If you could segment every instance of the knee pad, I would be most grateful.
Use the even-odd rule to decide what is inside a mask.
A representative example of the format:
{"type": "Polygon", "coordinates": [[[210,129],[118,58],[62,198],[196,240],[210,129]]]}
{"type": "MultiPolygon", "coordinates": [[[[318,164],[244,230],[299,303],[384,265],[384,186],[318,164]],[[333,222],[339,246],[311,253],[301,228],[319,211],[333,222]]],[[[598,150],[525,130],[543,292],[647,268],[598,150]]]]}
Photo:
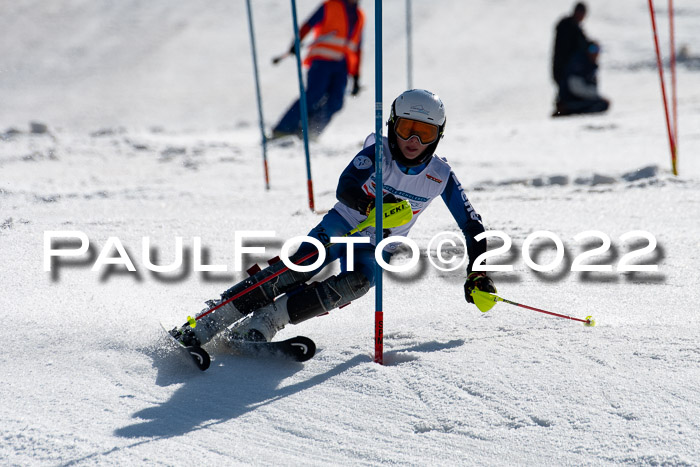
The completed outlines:
{"type": "Polygon", "coordinates": [[[345,305],[362,296],[370,289],[370,283],[364,275],[357,272],[349,272],[336,276],[332,276],[321,283],[314,283],[289,293],[287,308],[291,323],[296,324],[345,305]]]}

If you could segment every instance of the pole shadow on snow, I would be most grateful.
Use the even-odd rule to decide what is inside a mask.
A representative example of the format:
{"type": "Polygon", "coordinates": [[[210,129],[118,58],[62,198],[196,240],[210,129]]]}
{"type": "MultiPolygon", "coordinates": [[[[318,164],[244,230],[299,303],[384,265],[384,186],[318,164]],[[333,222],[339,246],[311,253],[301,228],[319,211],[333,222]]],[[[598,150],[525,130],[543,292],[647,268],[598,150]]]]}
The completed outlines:
{"type": "Polygon", "coordinates": [[[443,343],[434,341],[417,344],[411,347],[391,350],[384,352],[384,366],[396,366],[408,362],[417,360],[420,358],[415,353],[422,353],[435,352],[460,347],[466,342],[462,339],[456,339],[443,343]]]}

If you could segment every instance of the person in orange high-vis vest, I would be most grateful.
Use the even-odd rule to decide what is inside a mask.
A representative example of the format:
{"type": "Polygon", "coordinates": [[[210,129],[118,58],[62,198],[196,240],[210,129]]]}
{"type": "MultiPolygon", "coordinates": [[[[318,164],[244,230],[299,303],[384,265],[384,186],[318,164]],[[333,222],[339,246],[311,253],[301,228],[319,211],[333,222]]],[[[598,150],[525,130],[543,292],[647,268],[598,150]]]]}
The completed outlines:
{"type": "MultiPolygon", "coordinates": [[[[357,4],[357,0],[326,0],[300,28],[300,39],[304,38],[310,31],[314,30],[314,40],[309,46],[304,65],[308,67],[306,95],[310,137],[317,138],[329,123],[333,115],[342,108],[349,74],[353,79],[353,88],[351,94],[355,97],[359,92],[360,88],[359,84],[362,34],[364,23],[364,14],[357,4]]],[[[273,129],[272,139],[290,135],[302,136],[300,103],[298,99],[273,129]]],[[[294,54],[294,44],[288,54],[294,54]]]]}

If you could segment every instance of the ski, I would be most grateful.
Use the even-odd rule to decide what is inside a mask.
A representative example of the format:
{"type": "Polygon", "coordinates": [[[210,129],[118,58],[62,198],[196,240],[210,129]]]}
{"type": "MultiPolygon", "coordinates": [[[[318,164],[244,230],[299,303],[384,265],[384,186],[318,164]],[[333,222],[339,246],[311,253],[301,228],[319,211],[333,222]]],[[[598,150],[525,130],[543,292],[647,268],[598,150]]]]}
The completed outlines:
{"type": "Polygon", "coordinates": [[[309,338],[302,336],[298,336],[283,341],[263,342],[249,341],[234,339],[227,340],[227,344],[235,353],[246,356],[259,357],[275,357],[302,362],[309,360],[315,355],[316,347],[314,341],[309,338]]]}
{"type": "Polygon", "coordinates": [[[205,350],[198,346],[186,346],[181,342],[175,338],[165,323],[161,322],[161,326],[171,341],[175,344],[182,354],[187,356],[187,358],[193,362],[202,372],[209,368],[211,361],[209,354],[205,350]]]}

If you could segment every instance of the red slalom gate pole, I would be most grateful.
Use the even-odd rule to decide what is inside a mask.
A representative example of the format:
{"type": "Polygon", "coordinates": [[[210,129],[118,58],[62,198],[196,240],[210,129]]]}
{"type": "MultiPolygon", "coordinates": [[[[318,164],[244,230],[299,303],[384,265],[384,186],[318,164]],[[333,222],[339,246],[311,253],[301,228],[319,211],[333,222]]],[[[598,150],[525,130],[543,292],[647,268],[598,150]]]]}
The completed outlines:
{"type": "Polygon", "coordinates": [[[675,41],[674,13],[673,0],[669,0],[669,18],[670,40],[670,61],[671,79],[672,101],[673,131],[676,154],[678,151],[678,147],[679,143],[678,138],[678,118],[677,107],[676,64],[675,41]]]}
{"type": "MultiPolygon", "coordinates": [[[[307,188],[310,211],[315,212],[314,193],[313,188],[313,184],[310,173],[310,165],[310,161],[307,165],[309,169],[308,175],[309,177],[307,181],[307,188]]],[[[308,157],[308,152],[307,155],[308,157]]]]}
{"type": "Polygon", "coordinates": [[[383,364],[383,311],[377,310],[375,313],[375,353],[374,362],[376,363],[383,364]]]}
{"type": "MultiPolygon", "coordinates": [[[[382,0],[375,0],[375,137],[375,161],[376,165],[375,176],[376,188],[375,186],[376,200],[375,243],[379,244],[381,239],[384,225],[381,213],[383,212],[383,138],[382,134],[383,124],[383,70],[382,66],[383,60],[382,37],[382,0]]],[[[383,271],[378,262],[375,266],[375,333],[374,338],[375,342],[374,363],[383,364],[383,271]]]]}
{"type": "Polygon", "coordinates": [[[664,107],[666,122],[671,154],[672,170],[674,175],[678,175],[677,171],[676,154],[676,149],[674,137],[671,128],[664,78],[663,69],[663,65],[658,40],[654,9],[652,0],[648,0],[648,3],[650,11],[654,42],[661,85],[662,96],[664,107]]]}
{"type": "Polygon", "coordinates": [[[297,66],[300,95],[300,107],[304,148],[306,161],[307,182],[308,198],[310,210],[315,213],[315,205],[314,201],[311,168],[311,162],[309,150],[309,140],[308,129],[309,131],[306,91],[304,87],[301,57],[301,41],[298,24],[297,17],[296,0],[291,0],[291,4],[294,34],[295,40],[295,51],[297,66]]]}

